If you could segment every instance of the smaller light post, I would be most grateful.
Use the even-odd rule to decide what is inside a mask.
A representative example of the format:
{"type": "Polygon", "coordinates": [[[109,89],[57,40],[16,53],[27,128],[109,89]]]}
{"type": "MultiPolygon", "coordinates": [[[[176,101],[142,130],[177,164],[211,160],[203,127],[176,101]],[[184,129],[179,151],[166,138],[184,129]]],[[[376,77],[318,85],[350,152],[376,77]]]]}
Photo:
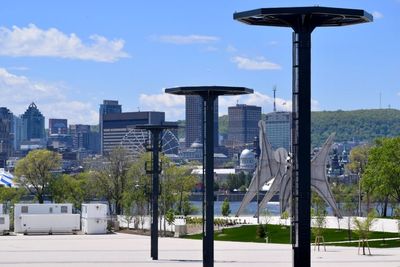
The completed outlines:
{"type": "MultiPolygon", "coordinates": [[[[202,97],[203,101],[205,117],[205,129],[203,129],[205,140],[203,140],[203,149],[205,149],[205,153],[203,153],[203,162],[206,166],[203,166],[203,173],[205,173],[205,223],[203,220],[203,267],[210,267],[214,266],[214,186],[213,188],[214,182],[214,102],[219,96],[226,95],[236,95],[253,93],[252,89],[241,87],[217,86],[189,86],[187,87],[178,87],[165,89],[166,94],[167,93],[178,95],[199,95],[202,97]],[[204,224],[205,226],[205,233],[204,230],[204,224]]],[[[204,116],[202,124],[204,126],[204,116]]]]}
{"type": "Polygon", "coordinates": [[[152,182],[151,205],[152,214],[151,219],[151,258],[154,260],[158,260],[158,207],[159,185],[159,174],[161,173],[161,169],[159,163],[159,154],[161,151],[161,144],[160,133],[164,130],[170,129],[174,129],[178,128],[178,125],[172,124],[162,124],[158,125],[150,124],[145,125],[136,125],[135,128],[140,129],[147,130],[151,132],[152,140],[152,145],[151,149],[152,155],[152,168],[148,171],[146,167],[146,173],[152,174],[152,182]]]}

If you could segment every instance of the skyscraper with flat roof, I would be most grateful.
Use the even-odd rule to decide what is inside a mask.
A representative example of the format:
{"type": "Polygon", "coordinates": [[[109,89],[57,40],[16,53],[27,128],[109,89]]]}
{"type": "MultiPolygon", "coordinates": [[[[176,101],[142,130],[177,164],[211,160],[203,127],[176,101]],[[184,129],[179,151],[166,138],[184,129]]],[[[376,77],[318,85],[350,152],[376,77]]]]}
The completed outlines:
{"type": "Polygon", "coordinates": [[[4,107],[0,107],[0,168],[4,168],[6,164],[5,164],[7,159],[12,155],[13,149],[13,115],[10,110],[4,107]]]}
{"type": "Polygon", "coordinates": [[[105,115],[110,114],[118,114],[122,113],[122,108],[120,104],[119,104],[117,100],[103,100],[103,104],[100,105],[99,114],[99,122],[100,142],[100,151],[102,155],[103,153],[103,119],[105,115]]]}
{"type": "Polygon", "coordinates": [[[258,123],[261,118],[261,107],[250,105],[242,104],[238,104],[232,107],[228,107],[228,145],[235,145],[253,144],[254,138],[259,136],[258,123]]]}
{"type": "Polygon", "coordinates": [[[68,132],[68,124],[67,119],[58,119],[50,118],[49,121],[49,134],[67,134],[68,132]]]}
{"type": "MultiPolygon", "coordinates": [[[[110,153],[114,149],[120,146],[126,146],[126,148],[130,148],[134,149],[135,146],[144,146],[139,142],[143,140],[143,131],[134,129],[134,125],[153,124],[162,124],[165,120],[165,112],[132,112],[116,113],[104,114],[102,123],[103,127],[102,133],[103,149],[103,155],[110,153]],[[137,131],[138,137],[135,136],[137,131]]],[[[148,132],[146,130],[144,134],[148,136],[148,132]]],[[[132,151],[128,151],[129,154],[132,151]]]]}
{"type": "MultiPolygon", "coordinates": [[[[201,97],[197,95],[185,95],[186,99],[185,116],[186,120],[185,139],[185,146],[190,147],[195,141],[200,142],[203,140],[203,130],[202,120],[204,111],[203,102],[201,97]]],[[[218,146],[218,97],[214,104],[214,138],[215,146],[218,146]]]]}
{"type": "Polygon", "coordinates": [[[289,112],[277,111],[279,112],[271,112],[266,115],[266,133],[268,140],[273,148],[273,149],[277,149],[281,147],[285,148],[287,151],[291,151],[291,113],[289,112]]]}

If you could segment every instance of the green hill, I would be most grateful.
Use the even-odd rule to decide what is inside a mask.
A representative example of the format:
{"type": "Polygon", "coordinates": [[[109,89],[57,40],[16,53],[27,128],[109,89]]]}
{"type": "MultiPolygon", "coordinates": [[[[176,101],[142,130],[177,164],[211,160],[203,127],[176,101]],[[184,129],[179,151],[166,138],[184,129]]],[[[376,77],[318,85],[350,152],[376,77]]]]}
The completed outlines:
{"type": "Polygon", "coordinates": [[[335,141],[339,142],[352,140],[367,141],[371,141],[379,137],[390,137],[400,135],[400,110],[392,109],[374,109],[372,110],[334,111],[312,112],[312,131],[311,136],[313,145],[317,146],[321,145],[331,132],[336,132],[335,141]]]}
{"type": "MultiPolygon", "coordinates": [[[[312,124],[311,137],[313,146],[320,146],[332,132],[336,132],[335,141],[339,142],[355,140],[362,141],[371,141],[379,137],[400,136],[400,110],[392,109],[371,109],[369,110],[364,110],[344,111],[340,110],[336,111],[332,111],[312,112],[312,124]]],[[[228,116],[224,115],[219,118],[219,130],[221,134],[226,134],[228,126],[228,116]]]]}

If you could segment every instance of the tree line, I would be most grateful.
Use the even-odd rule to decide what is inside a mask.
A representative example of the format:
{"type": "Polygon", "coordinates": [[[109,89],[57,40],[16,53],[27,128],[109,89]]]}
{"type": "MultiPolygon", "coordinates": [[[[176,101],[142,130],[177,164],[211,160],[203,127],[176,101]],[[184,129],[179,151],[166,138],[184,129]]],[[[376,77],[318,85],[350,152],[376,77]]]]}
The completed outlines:
{"type": "MultiPolygon", "coordinates": [[[[373,208],[371,203],[379,203],[378,212],[384,217],[388,216],[388,208],[390,204],[394,213],[389,215],[399,216],[400,192],[400,137],[394,137],[390,138],[380,138],[375,140],[373,144],[369,145],[364,145],[353,148],[350,153],[350,163],[346,166],[351,173],[358,175],[359,179],[359,188],[353,188],[353,191],[358,191],[359,196],[366,205],[367,211],[370,212],[373,208]]],[[[355,198],[353,204],[358,202],[355,198]]]]}
{"type": "MultiPolygon", "coordinates": [[[[145,153],[139,158],[132,158],[125,149],[119,147],[112,151],[107,157],[100,159],[95,159],[87,163],[86,172],[71,175],[61,173],[61,155],[56,152],[45,150],[34,150],[29,152],[27,156],[18,161],[15,170],[15,182],[20,186],[16,188],[0,188],[0,202],[14,203],[33,196],[33,200],[42,203],[47,200],[58,203],[73,203],[75,209],[80,210],[81,203],[95,200],[108,202],[110,214],[122,214],[134,216],[146,216],[149,212],[151,193],[151,175],[146,174],[145,162],[151,160],[149,153],[145,153]]],[[[189,167],[175,165],[165,157],[161,156],[161,163],[163,170],[160,176],[160,192],[159,201],[160,213],[163,217],[167,214],[187,214],[191,212],[192,208],[189,201],[189,195],[198,180],[192,175],[189,167]]]]}

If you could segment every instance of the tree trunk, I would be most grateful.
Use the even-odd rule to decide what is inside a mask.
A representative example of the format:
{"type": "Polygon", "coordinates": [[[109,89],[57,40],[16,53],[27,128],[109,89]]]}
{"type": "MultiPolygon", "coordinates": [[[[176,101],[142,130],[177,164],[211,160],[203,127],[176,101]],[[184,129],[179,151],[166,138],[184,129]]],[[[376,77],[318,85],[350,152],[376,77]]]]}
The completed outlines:
{"type": "Polygon", "coordinates": [[[389,199],[388,196],[386,196],[384,202],[383,213],[383,217],[387,217],[387,213],[388,203],[389,199]]]}
{"type": "Polygon", "coordinates": [[[351,216],[349,216],[348,219],[348,240],[351,241],[352,239],[351,230],[351,226],[350,228],[351,224],[351,216]]]}
{"type": "Polygon", "coordinates": [[[119,201],[116,201],[115,204],[116,211],[116,215],[120,215],[121,213],[121,205],[119,201]]]}
{"type": "Polygon", "coordinates": [[[370,213],[371,210],[370,205],[370,200],[371,202],[370,197],[370,193],[368,192],[366,193],[367,201],[367,214],[370,213]]]}

